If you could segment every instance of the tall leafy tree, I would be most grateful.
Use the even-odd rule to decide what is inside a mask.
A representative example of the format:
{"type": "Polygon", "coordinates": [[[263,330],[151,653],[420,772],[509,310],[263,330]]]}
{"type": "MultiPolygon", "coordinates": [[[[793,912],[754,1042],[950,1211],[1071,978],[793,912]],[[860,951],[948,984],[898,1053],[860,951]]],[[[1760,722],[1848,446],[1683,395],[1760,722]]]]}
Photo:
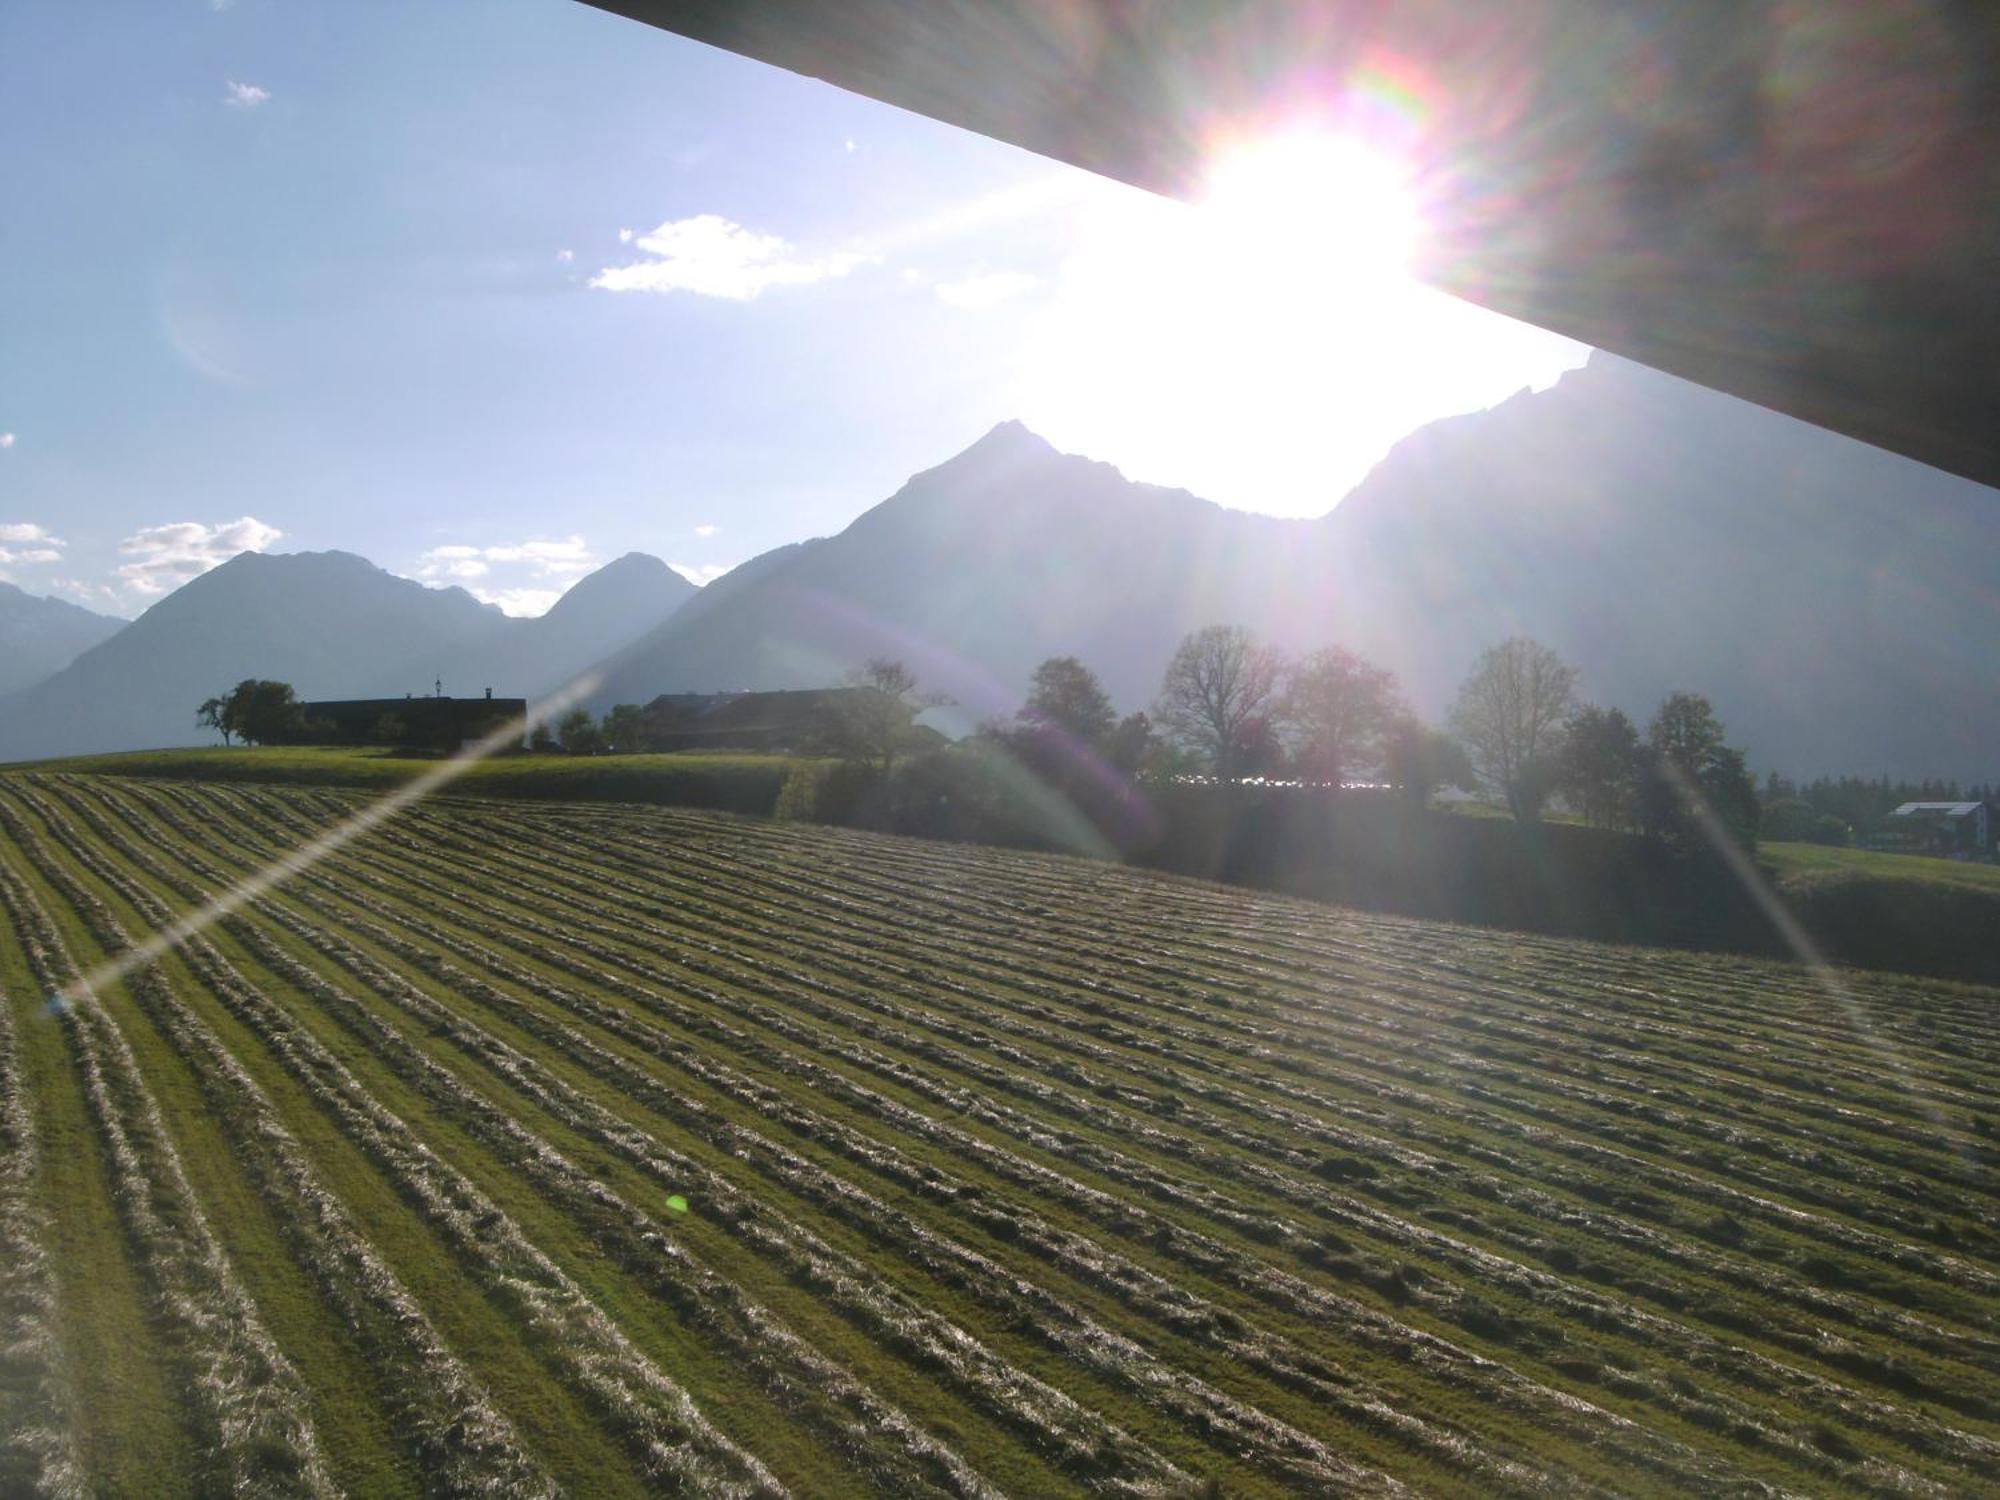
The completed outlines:
{"type": "Polygon", "coordinates": [[[1283,665],[1278,651],[1259,642],[1243,627],[1214,625],[1192,633],[1182,641],[1167,669],[1156,708],[1156,719],[1174,739],[1203,758],[1224,781],[1237,775],[1248,725],[1271,709],[1283,665]]]}
{"type": "Polygon", "coordinates": [[[1035,669],[1028,698],[1016,717],[1024,728],[1059,730],[1081,745],[1096,746],[1108,739],[1117,721],[1114,707],[1096,675],[1075,656],[1063,656],[1046,659],[1035,669]]]}
{"type": "Polygon", "coordinates": [[[1485,651],[1462,686],[1450,717],[1452,731],[1466,748],[1484,786],[1504,800],[1514,817],[1524,822],[1537,819],[1555,783],[1564,726],[1573,708],[1576,673],[1553,650],[1533,640],[1515,637],[1485,651]]]}
{"type": "Polygon", "coordinates": [[[1589,704],[1578,709],[1567,725],[1558,785],[1568,802],[1591,825],[1613,828],[1630,828],[1636,816],[1635,799],[1645,757],[1636,725],[1622,710],[1589,704]]]}
{"type": "Polygon", "coordinates": [[[1755,782],[1742,751],[1726,744],[1725,729],[1706,696],[1676,691],[1663,700],[1646,732],[1650,761],[1639,783],[1639,813],[1643,830],[1667,843],[1688,848],[1723,837],[1746,847],[1754,847],[1760,814],[1755,782]]]}
{"type": "Polygon", "coordinates": [[[606,750],[616,754],[632,754],[644,749],[644,713],[639,705],[631,703],[614,705],[605,715],[602,724],[602,732],[606,750]]]}
{"type": "Polygon", "coordinates": [[[272,680],[244,679],[222,701],[218,726],[247,744],[262,745],[297,741],[304,732],[303,710],[290,684],[272,680]]]}
{"type": "Polygon", "coordinates": [[[1381,768],[1384,735],[1407,713],[1394,675],[1341,646],[1328,646],[1313,652],[1291,667],[1279,711],[1296,767],[1303,778],[1339,786],[1345,779],[1381,768]]]}
{"type": "Polygon", "coordinates": [[[1389,726],[1383,736],[1383,773],[1407,800],[1419,807],[1426,805],[1432,793],[1444,786],[1456,786],[1471,792],[1477,786],[1477,775],[1463,746],[1450,736],[1406,714],[1389,726]]]}

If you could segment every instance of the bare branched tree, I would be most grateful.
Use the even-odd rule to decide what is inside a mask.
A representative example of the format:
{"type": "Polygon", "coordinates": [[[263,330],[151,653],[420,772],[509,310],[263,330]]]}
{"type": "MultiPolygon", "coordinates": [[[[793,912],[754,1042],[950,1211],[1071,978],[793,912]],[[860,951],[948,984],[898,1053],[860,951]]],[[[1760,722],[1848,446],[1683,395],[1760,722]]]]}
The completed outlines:
{"type": "Polygon", "coordinates": [[[1204,757],[1224,781],[1234,776],[1247,727],[1271,706],[1284,663],[1276,649],[1258,643],[1244,627],[1210,626],[1186,636],[1168,667],[1156,709],[1156,720],[1180,743],[1204,757]]]}
{"type": "Polygon", "coordinates": [[[1485,651],[1463,685],[1451,715],[1451,729],[1465,746],[1483,783],[1503,800],[1520,821],[1535,821],[1554,786],[1564,726],[1573,709],[1576,674],[1551,648],[1518,636],[1485,651]]]}

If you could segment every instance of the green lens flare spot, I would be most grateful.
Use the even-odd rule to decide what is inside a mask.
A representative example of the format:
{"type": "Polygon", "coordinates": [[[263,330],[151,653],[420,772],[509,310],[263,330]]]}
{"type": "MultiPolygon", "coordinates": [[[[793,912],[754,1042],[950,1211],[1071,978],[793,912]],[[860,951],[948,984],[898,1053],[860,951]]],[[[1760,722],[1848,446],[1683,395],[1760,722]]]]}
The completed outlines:
{"type": "Polygon", "coordinates": [[[684,1196],[677,1194],[669,1196],[666,1200],[666,1206],[670,1211],[685,1214],[688,1210],[688,1203],[684,1196]]]}

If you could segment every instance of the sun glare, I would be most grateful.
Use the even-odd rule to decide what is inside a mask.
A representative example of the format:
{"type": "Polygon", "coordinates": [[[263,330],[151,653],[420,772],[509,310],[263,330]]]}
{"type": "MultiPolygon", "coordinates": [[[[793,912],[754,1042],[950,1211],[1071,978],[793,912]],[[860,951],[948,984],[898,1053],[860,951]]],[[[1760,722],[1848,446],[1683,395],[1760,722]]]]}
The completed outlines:
{"type": "Polygon", "coordinates": [[[1541,385],[1584,356],[1578,347],[1446,297],[1419,284],[1409,270],[1425,233],[1419,196],[1404,164],[1351,136],[1289,131],[1219,149],[1202,194],[1187,204],[1120,189],[1100,201],[1028,351],[1017,406],[1025,418],[1060,444],[1112,459],[1136,477],[1182,484],[1222,503],[1295,516],[1323,514],[1405,433],[1435,416],[1487,406],[1526,385],[1541,385]]]}

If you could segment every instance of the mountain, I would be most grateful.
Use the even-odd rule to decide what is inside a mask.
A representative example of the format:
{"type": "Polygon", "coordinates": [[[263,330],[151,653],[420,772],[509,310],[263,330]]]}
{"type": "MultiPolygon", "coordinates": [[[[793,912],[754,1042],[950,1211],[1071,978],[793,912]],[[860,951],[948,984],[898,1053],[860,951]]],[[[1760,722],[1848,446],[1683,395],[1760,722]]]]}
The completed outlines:
{"type": "Polygon", "coordinates": [[[391,696],[428,692],[439,678],[461,696],[492,687],[498,695],[538,697],[662,621],[698,590],[656,558],[630,553],[578,581],[544,617],[515,620],[457,587],[436,589],[390,574],[353,553],[243,554],[188,583],[56,674],[0,702],[0,760],[198,743],[208,737],[193,722],[197,704],[249,676],[290,682],[304,699],[391,696]]]}
{"type": "Polygon", "coordinates": [[[0,581],[0,696],[25,688],[62,669],[82,653],[122,629],[126,622],[61,600],[30,595],[11,584],[0,581]]]}
{"type": "Polygon", "coordinates": [[[1013,711],[1035,664],[1051,654],[1076,654],[1096,668],[1119,701],[1134,705],[1149,698],[1167,656],[1191,622],[1241,618],[1260,627],[1319,611],[1312,570],[1300,564],[1324,544],[1322,526],[1232,512],[1182,491],[1131,483],[1110,465],[1060,453],[1018,423],[1009,421],[945,464],[920,474],[841,533],[754,559],[704,590],[701,599],[611,663],[598,702],[646,701],[659,692],[826,685],[872,655],[904,658],[925,682],[953,695],[968,720],[1013,711]]]}
{"type": "Polygon", "coordinates": [[[1581,668],[1583,694],[1644,718],[1669,689],[1705,691],[1754,765],[1802,773],[2000,776],[2000,695],[1992,691],[2000,602],[1991,573],[2000,497],[1991,490],[1601,353],[1547,390],[1425,427],[1397,446],[1337,509],[1314,521],[1283,521],[1223,509],[1184,492],[1129,482],[1107,465],[1059,453],[1017,423],[1003,424],[955,459],[919,475],[840,534],[755,559],[613,661],[597,702],[645,701],[659,692],[824,685],[873,654],[899,657],[962,704],[967,722],[1014,709],[1036,662],[1056,653],[1081,656],[1125,709],[1147,705],[1178,639],[1208,622],[1239,622],[1294,650],[1342,641],[1395,669],[1420,710],[1439,717],[1479,651],[1515,632],[1544,640],[1581,668]]]}
{"type": "Polygon", "coordinates": [[[634,551],[612,561],[574,584],[544,616],[506,622],[502,633],[447,658],[439,669],[448,689],[460,683],[467,692],[490,685],[500,695],[540,698],[660,625],[703,592],[656,557],[634,551]]]}
{"type": "Polygon", "coordinates": [[[501,635],[511,622],[459,588],[436,590],[386,573],[359,556],[340,552],[273,554],[246,552],[186,584],[57,674],[0,704],[0,759],[199,743],[206,737],[194,724],[196,705],[246,677],[273,678],[292,683],[303,698],[341,698],[428,690],[436,659],[501,635]]]}

